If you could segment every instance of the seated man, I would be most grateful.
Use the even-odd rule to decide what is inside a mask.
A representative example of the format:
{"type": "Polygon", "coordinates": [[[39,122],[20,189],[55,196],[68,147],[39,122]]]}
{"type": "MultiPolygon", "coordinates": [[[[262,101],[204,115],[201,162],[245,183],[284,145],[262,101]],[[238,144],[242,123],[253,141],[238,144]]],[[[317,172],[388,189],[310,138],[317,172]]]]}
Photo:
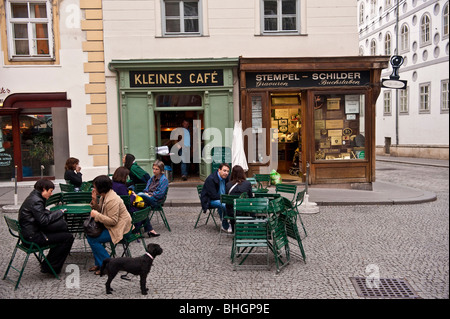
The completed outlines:
{"type": "Polygon", "coordinates": [[[204,214],[208,208],[218,208],[219,215],[222,221],[222,230],[228,232],[232,232],[231,227],[228,222],[224,217],[226,210],[225,204],[221,205],[220,196],[222,194],[226,194],[226,184],[229,180],[228,176],[230,171],[229,165],[225,163],[221,163],[217,171],[215,171],[208,176],[205,181],[203,187],[201,194],[201,203],[204,214]]]}

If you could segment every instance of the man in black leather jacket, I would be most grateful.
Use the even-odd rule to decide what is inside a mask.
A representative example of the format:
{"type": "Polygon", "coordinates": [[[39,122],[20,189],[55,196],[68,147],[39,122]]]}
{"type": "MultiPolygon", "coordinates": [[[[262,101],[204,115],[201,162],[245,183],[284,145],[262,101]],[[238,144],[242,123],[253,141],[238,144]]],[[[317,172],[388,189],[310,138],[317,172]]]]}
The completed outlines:
{"type": "MultiPolygon", "coordinates": [[[[58,226],[65,223],[60,223],[64,213],[62,210],[52,212],[46,209],[46,200],[51,196],[55,186],[50,180],[41,179],[34,184],[34,189],[24,201],[19,210],[19,222],[22,234],[25,240],[36,243],[41,246],[56,244],[58,245],[50,250],[46,258],[52,266],[56,273],[60,273],[66,258],[69,253],[73,243],[74,239],[73,235],[67,231],[67,226],[58,228],[54,227],[55,223],[59,221],[58,226]]],[[[51,273],[46,263],[41,263],[41,272],[46,273],[51,273]]]]}

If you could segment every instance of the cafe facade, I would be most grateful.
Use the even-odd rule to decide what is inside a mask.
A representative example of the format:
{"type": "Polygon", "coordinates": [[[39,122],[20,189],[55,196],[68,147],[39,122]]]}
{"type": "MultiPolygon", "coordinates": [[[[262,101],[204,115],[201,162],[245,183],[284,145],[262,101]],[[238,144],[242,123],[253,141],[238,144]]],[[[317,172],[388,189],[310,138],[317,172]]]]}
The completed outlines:
{"type": "Polygon", "coordinates": [[[232,131],[234,120],[234,105],[238,105],[237,74],[239,58],[201,58],[194,59],[111,60],[108,68],[117,75],[117,96],[120,149],[121,154],[131,153],[135,156],[138,164],[150,173],[152,169],[152,163],[157,159],[162,160],[178,174],[180,159],[172,142],[179,137],[174,135],[175,129],[180,128],[183,120],[187,120],[190,124],[191,149],[190,160],[190,175],[197,175],[203,180],[212,172],[212,152],[214,147],[231,149],[232,131]],[[166,145],[171,155],[163,156],[157,150],[166,145]]]}
{"type": "Polygon", "coordinates": [[[368,57],[356,56],[354,57],[256,58],[241,57],[239,67],[240,103],[240,116],[244,132],[253,132],[245,136],[244,142],[249,164],[249,176],[258,173],[270,173],[274,168],[280,173],[298,176],[304,181],[308,170],[308,184],[348,188],[369,189],[375,180],[375,106],[381,89],[380,82],[381,71],[388,67],[389,56],[378,56],[368,57]]]}

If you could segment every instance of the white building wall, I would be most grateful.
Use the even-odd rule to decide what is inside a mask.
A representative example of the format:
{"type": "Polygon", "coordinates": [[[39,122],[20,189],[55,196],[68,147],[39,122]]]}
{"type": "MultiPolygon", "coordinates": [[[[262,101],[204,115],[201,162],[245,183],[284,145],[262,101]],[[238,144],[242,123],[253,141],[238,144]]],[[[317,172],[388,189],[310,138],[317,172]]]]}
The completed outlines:
{"type": "MultiPolygon", "coordinates": [[[[90,118],[86,114],[85,107],[89,100],[84,90],[84,83],[88,83],[88,75],[83,72],[83,62],[87,61],[86,54],[82,52],[82,41],[85,41],[85,36],[80,27],[80,17],[79,0],[65,0],[60,3],[59,15],[60,63],[56,65],[5,65],[3,56],[1,57],[0,78],[1,86],[6,87],[10,90],[9,94],[24,93],[67,92],[67,99],[71,99],[71,108],[67,109],[69,138],[69,155],[80,159],[80,165],[86,170],[92,166],[92,158],[88,156],[87,145],[91,143],[86,131],[86,123],[90,123],[90,118]]],[[[0,51],[4,56],[7,52],[0,51]]]]}
{"type": "Polygon", "coordinates": [[[244,1],[225,1],[217,0],[203,1],[203,35],[198,37],[162,37],[161,1],[117,1],[103,0],[104,17],[105,61],[107,62],[113,59],[143,59],[176,58],[246,57],[333,56],[357,55],[358,51],[357,45],[358,37],[356,28],[355,2],[347,0],[343,1],[300,1],[301,5],[302,28],[301,35],[281,36],[260,36],[260,0],[244,1]]]}
{"type": "MultiPolygon", "coordinates": [[[[392,110],[390,114],[385,114],[383,96],[385,91],[390,89],[382,89],[377,103],[376,114],[376,144],[379,149],[379,153],[384,153],[385,137],[391,138],[391,142],[394,149],[394,155],[448,158],[449,132],[449,117],[448,112],[441,112],[441,81],[449,78],[449,37],[443,33],[443,10],[448,1],[440,0],[419,1],[415,0],[399,0],[399,30],[404,23],[408,24],[410,37],[408,48],[403,51],[399,49],[399,55],[404,56],[404,62],[400,69],[400,79],[408,81],[408,112],[404,113],[399,112],[398,119],[396,119],[396,90],[392,89],[392,110]],[[426,113],[419,112],[419,84],[427,82],[431,83],[430,112],[426,113]],[[421,45],[420,36],[420,20],[426,12],[431,18],[431,42],[426,45],[421,45]]],[[[358,0],[358,15],[360,11],[361,2],[365,5],[364,23],[358,24],[360,43],[360,53],[370,55],[371,42],[375,41],[377,45],[376,55],[385,55],[385,39],[386,33],[391,33],[391,56],[396,52],[396,8],[397,0],[392,0],[392,7],[386,8],[385,1],[377,0],[376,16],[370,17],[370,6],[372,1],[358,0]]],[[[382,78],[388,78],[392,73],[392,67],[382,72],[382,78]]]]}

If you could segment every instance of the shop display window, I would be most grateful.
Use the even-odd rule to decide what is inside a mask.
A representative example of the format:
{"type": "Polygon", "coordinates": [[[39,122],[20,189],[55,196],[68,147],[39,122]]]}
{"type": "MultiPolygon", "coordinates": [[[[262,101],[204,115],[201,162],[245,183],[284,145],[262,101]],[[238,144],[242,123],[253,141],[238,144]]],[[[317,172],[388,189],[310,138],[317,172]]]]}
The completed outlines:
{"type": "Polygon", "coordinates": [[[316,94],[314,97],[314,125],[315,161],[344,160],[363,160],[366,158],[365,145],[365,118],[364,114],[365,106],[365,96],[357,94],[316,94]]]}

